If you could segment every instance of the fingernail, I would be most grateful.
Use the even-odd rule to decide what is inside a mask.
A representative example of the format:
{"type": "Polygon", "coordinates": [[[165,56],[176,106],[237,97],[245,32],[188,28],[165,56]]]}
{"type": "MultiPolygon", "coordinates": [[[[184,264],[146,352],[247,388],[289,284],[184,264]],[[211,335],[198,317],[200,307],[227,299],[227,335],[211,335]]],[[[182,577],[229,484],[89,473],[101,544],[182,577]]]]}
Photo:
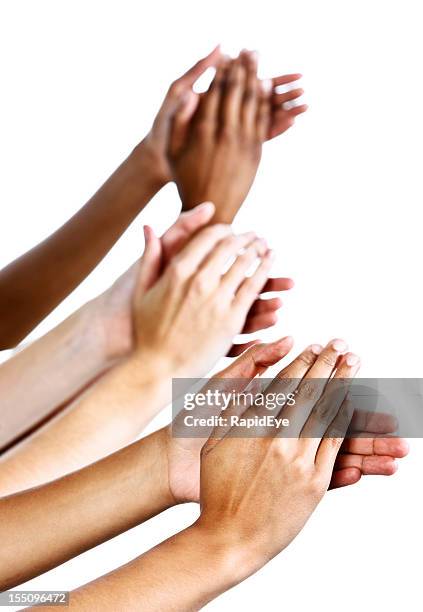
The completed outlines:
{"type": "Polygon", "coordinates": [[[331,346],[334,350],[340,353],[342,353],[346,351],[348,347],[348,346],[344,340],[338,339],[336,339],[332,341],[331,346]]]}
{"type": "Polygon", "coordinates": [[[321,345],[317,344],[312,344],[309,348],[313,354],[318,355],[322,352],[323,348],[321,345]]]}
{"type": "Polygon", "coordinates": [[[348,366],[353,366],[357,365],[360,361],[360,360],[359,356],[353,353],[349,353],[347,357],[346,358],[346,362],[348,366]]]}

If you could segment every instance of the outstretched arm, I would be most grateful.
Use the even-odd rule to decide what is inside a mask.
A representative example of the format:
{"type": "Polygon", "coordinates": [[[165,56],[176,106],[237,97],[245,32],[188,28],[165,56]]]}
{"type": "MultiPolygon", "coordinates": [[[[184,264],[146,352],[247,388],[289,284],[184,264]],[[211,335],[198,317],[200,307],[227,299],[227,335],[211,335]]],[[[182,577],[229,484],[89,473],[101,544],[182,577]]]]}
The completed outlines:
{"type": "Polygon", "coordinates": [[[151,419],[171,400],[172,376],[205,375],[219,358],[225,355],[234,335],[241,331],[252,302],[265,284],[270,263],[263,243],[251,233],[234,236],[228,226],[212,226],[203,230],[174,257],[163,273],[150,289],[146,290],[151,281],[151,275],[160,263],[162,242],[152,234],[139,265],[133,307],[133,320],[134,351],[90,387],[52,421],[43,426],[31,437],[9,451],[1,460],[0,491],[11,492],[46,481],[83,466],[133,441],[151,419]],[[253,277],[245,278],[246,271],[258,257],[262,261],[253,277]],[[247,249],[238,256],[226,275],[221,274],[227,260],[236,255],[243,248],[247,249]],[[203,290],[199,290],[198,286],[204,274],[208,281],[203,290]],[[233,299],[233,292],[239,287],[239,302],[233,299]],[[200,350],[196,345],[196,340],[200,335],[203,339],[200,350]]]}
{"type": "Polygon", "coordinates": [[[216,49],[208,56],[199,62],[172,85],[156,118],[152,130],[88,202],[64,225],[45,240],[0,271],[0,350],[14,347],[39,323],[95,268],[130,224],[158,190],[171,179],[167,165],[165,154],[170,119],[183,101],[187,91],[203,72],[217,61],[220,52],[216,49]]]}
{"type": "Polygon", "coordinates": [[[136,443],[105,459],[82,470],[40,487],[2,498],[0,502],[2,549],[0,557],[0,586],[2,590],[15,586],[146,520],[174,503],[167,486],[165,454],[158,448],[160,436],[156,434],[136,443]]]}
{"type": "MultiPolygon", "coordinates": [[[[135,264],[104,293],[85,305],[54,329],[0,366],[0,447],[2,451],[59,409],[64,407],[88,385],[110,367],[128,355],[133,347],[132,308],[132,297],[139,263],[135,264]]],[[[162,237],[163,247],[169,257],[197,230],[208,221],[213,211],[213,206],[207,205],[182,215],[162,237]]]]}

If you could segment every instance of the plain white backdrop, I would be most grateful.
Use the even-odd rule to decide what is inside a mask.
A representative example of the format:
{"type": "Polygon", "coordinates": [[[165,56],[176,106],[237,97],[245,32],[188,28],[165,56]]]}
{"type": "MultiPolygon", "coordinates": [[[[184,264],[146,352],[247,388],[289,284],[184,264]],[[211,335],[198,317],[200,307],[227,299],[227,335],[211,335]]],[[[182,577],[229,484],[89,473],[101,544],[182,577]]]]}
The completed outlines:
{"type": "MultiPolygon", "coordinates": [[[[0,105],[1,267],[48,235],[76,211],[116,167],[148,129],[169,83],[219,42],[231,54],[246,46],[260,51],[262,77],[296,71],[304,73],[305,100],[311,108],[286,135],[266,145],[257,180],[236,223],[236,229],[256,229],[277,250],[276,272],[296,279],[296,288],[285,297],[278,326],[260,336],[269,339],[290,334],[296,339],[295,352],[310,343],[342,336],[362,358],[362,376],[422,377],[421,205],[422,201],[421,169],[423,92],[421,72],[421,7],[419,2],[309,0],[183,2],[105,1],[1,0],[0,11],[1,100],[0,105]]],[[[255,609],[301,611],[421,610],[422,495],[420,474],[423,452],[421,441],[411,440],[411,453],[393,478],[365,478],[355,487],[329,493],[293,544],[255,576],[209,605],[209,610],[255,609]]],[[[25,585],[32,589],[71,589],[119,566],[193,521],[199,511],[193,504],[170,511],[25,585]]],[[[142,222],[162,231],[176,219],[179,207],[176,189],[170,184],[157,196],[94,273],[35,331],[37,337],[110,284],[142,251],[142,222]]],[[[169,415],[162,414],[152,426],[165,422],[169,415]]]]}

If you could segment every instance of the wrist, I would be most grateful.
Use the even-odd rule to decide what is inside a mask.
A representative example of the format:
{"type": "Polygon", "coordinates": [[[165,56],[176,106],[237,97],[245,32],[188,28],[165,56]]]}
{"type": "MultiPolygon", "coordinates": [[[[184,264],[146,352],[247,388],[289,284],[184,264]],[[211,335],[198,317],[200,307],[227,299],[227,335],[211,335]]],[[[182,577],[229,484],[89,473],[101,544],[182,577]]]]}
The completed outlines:
{"type": "Polygon", "coordinates": [[[229,531],[210,529],[204,526],[200,517],[193,525],[186,530],[187,536],[192,539],[196,546],[201,551],[207,551],[208,563],[213,574],[219,582],[222,592],[240,583],[255,571],[252,567],[249,548],[246,543],[235,537],[229,529],[229,531]]]}
{"type": "Polygon", "coordinates": [[[149,480],[153,483],[149,488],[148,494],[153,503],[156,507],[154,514],[157,514],[177,504],[169,485],[169,465],[167,447],[166,433],[164,427],[135,443],[139,448],[140,452],[139,457],[140,464],[137,470],[138,474],[144,474],[149,473],[149,480]],[[146,462],[144,457],[146,453],[151,457],[150,468],[146,462]]]}
{"type": "Polygon", "coordinates": [[[119,313],[114,311],[113,304],[107,303],[107,292],[95,298],[83,306],[81,312],[84,321],[83,326],[87,337],[90,343],[95,349],[106,366],[110,366],[120,360],[128,356],[133,346],[131,335],[132,331],[125,316],[119,317],[119,313]]]}
{"type": "Polygon", "coordinates": [[[156,145],[150,133],[134,148],[128,159],[137,167],[138,171],[148,178],[151,189],[156,193],[169,182],[172,180],[170,169],[164,155],[160,150],[159,146],[156,145]]]}
{"type": "Polygon", "coordinates": [[[125,398],[126,413],[129,417],[132,427],[137,426],[141,431],[164,407],[170,403],[172,395],[172,380],[162,372],[153,368],[151,363],[141,360],[136,352],[131,352],[113,371],[116,382],[122,390],[122,394],[125,398]]]}

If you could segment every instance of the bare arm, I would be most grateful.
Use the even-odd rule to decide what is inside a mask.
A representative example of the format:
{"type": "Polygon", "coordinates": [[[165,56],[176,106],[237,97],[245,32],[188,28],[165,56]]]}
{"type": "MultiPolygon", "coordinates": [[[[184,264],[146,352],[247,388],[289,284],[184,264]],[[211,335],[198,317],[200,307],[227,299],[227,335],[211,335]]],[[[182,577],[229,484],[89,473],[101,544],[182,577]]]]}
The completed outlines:
{"type": "Polygon", "coordinates": [[[155,120],[151,131],[81,210],[51,236],[0,271],[0,350],[15,346],[63,300],[95,268],[133,220],[160,188],[172,178],[166,157],[168,136],[171,118],[184,100],[184,96],[201,74],[218,59],[219,53],[217,49],[200,61],[172,85],[155,120]]]}
{"type": "Polygon", "coordinates": [[[165,454],[160,451],[160,435],[155,434],[89,467],[43,486],[10,496],[2,498],[0,502],[2,549],[0,556],[0,583],[1,591],[21,583],[146,520],[174,503],[168,489],[165,454]]]}
{"type": "Polygon", "coordinates": [[[255,552],[242,547],[241,543],[235,544],[229,539],[217,538],[194,525],[175,535],[139,557],[115,571],[96,580],[70,594],[69,608],[81,611],[90,611],[100,609],[104,611],[122,609],[179,612],[197,611],[212,600],[241,581],[248,572],[247,556],[255,552]]]}
{"type": "Polygon", "coordinates": [[[267,247],[252,233],[234,236],[227,225],[207,227],[197,234],[167,266],[161,277],[148,289],[154,269],[158,269],[161,258],[161,241],[153,235],[148,239],[145,252],[140,261],[133,305],[133,321],[134,350],[52,421],[3,457],[0,484],[2,492],[10,492],[56,477],[61,473],[76,469],[131,442],[154,416],[171,400],[172,376],[204,376],[219,358],[226,354],[234,336],[242,330],[249,311],[257,295],[266,283],[271,261],[267,253],[267,247]],[[236,256],[245,246],[246,252],[240,254],[226,275],[222,276],[222,269],[229,257],[236,256]],[[257,257],[262,261],[253,276],[246,278],[245,273],[257,257]],[[200,292],[196,287],[205,273],[208,282],[200,292]],[[201,348],[197,347],[197,337],[203,337],[201,348]],[[239,286],[238,300],[232,297],[239,286]]]}
{"type": "Polygon", "coordinates": [[[46,335],[4,363],[0,367],[0,448],[4,449],[39,423],[78,393],[81,389],[108,367],[113,361],[106,352],[106,346],[101,335],[98,331],[93,301],[82,308],[46,335]]]}
{"type": "Polygon", "coordinates": [[[104,257],[130,224],[163,184],[155,174],[154,166],[142,144],[122,164],[91,199],[64,225],[45,240],[0,271],[0,348],[5,349],[16,345],[70,293],[76,288],[104,257]]]}

